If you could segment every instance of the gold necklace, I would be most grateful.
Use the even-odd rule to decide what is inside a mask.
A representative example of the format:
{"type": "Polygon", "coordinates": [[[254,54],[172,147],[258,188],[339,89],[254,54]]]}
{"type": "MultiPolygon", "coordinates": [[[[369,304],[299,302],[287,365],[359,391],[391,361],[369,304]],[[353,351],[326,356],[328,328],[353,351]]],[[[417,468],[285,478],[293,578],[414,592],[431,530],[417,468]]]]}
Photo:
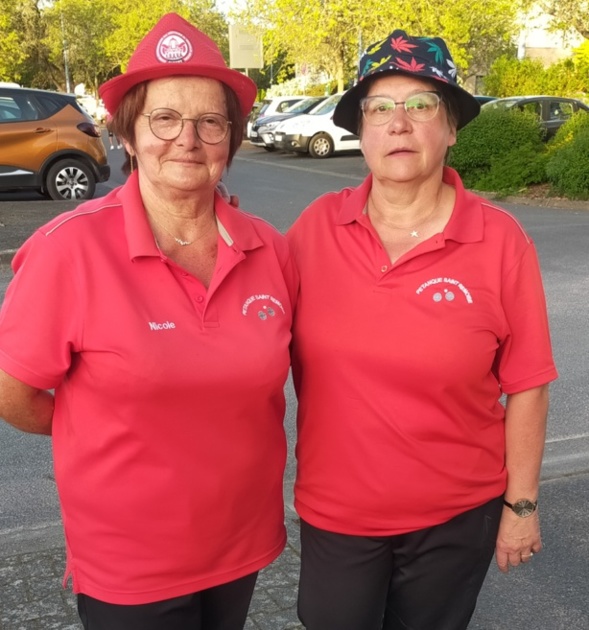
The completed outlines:
{"type": "Polygon", "coordinates": [[[159,222],[155,215],[148,213],[150,217],[154,220],[156,224],[164,230],[169,236],[173,238],[175,242],[184,247],[191,245],[205,236],[210,232],[215,223],[213,220],[210,225],[205,231],[192,241],[186,241],[181,239],[177,237],[166,228],[163,224],[159,222]]]}

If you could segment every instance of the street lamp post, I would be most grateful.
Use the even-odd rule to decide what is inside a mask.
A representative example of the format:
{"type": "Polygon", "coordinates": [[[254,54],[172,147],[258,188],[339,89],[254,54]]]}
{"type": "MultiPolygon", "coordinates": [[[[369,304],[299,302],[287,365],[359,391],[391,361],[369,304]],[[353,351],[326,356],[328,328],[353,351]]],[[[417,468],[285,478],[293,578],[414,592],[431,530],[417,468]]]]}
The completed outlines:
{"type": "Polygon", "coordinates": [[[62,8],[60,2],[60,19],[62,35],[63,52],[64,64],[65,80],[66,84],[66,92],[71,94],[71,86],[69,70],[68,59],[67,42],[65,34],[64,20],[62,8]]]}

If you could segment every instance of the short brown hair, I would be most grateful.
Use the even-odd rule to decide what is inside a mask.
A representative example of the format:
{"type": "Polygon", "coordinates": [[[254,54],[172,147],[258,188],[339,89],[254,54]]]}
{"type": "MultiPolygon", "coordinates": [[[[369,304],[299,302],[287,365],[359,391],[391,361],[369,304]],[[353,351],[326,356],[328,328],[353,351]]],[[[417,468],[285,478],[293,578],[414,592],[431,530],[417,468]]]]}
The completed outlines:
{"type": "MultiPolygon", "coordinates": [[[[135,123],[145,104],[148,82],[142,82],[131,88],[124,96],[114,115],[107,123],[107,129],[118,137],[126,140],[131,146],[135,146],[135,123]]],[[[230,137],[229,154],[227,162],[227,169],[231,164],[233,159],[243,140],[244,118],[241,112],[240,103],[234,91],[222,82],[226,102],[227,114],[228,119],[231,123],[230,128],[230,137]]],[[[133,157],[126,152],[126,159],[121,171],[127,175],[131,174],[133,157]]]]}

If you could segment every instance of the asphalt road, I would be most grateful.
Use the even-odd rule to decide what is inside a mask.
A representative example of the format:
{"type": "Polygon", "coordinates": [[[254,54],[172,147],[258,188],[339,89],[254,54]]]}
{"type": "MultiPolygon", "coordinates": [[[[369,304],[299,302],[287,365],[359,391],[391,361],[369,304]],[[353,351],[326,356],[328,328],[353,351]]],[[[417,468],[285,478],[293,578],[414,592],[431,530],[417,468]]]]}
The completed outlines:
{"type": "MultiPolygon", "coordinates": [[[[512,571],[508,577],[491,568],[471,629],[506,630],[519,626],[541,630],[589,630],[589,501],[589,390],[588,386],[589,350],[587,299],[589,292],[589,258],[585,250],[589,237],[589,204],[573,204],[566,208],[503,203],[520,220],[536,242],[540,256],[552,329],[553,343],[560,379],[551,386],[551,406],[541,496],[545,550],[523,571],[512,571]]],[[[314,160],[304,156],[270,154],[245,142],[225,180],[231,191],[239,195],[241,207],[265,218],[282,230],[286,230],[306,205],[323,192],[359,184],[367,172],[359,155],[342,155],[326,160],[314,160]]],[[[43,437],[25,436],[0,423],[0,507],[0,542],[17,534],[24,543],[33,540],[44,525],[59,522],[59,513],[51,469],[49,441],[43,437]]],[[[37,226],[74,204],[42,200],[35,194],[0,195],[0,251],[17,247],[37,226]]],[[[293,445],[295,398],[289,385],[287,428],[291,449],[285,485],[287,502],[291,502],[294,473],[293,445]]],[[[119,171],[121,151],[108,152],[114,170],[111,181],[98,187],[98,196],[124,180],[119,171]]],[[[0,256],[0,301],[10,274],[0,256]]]]}

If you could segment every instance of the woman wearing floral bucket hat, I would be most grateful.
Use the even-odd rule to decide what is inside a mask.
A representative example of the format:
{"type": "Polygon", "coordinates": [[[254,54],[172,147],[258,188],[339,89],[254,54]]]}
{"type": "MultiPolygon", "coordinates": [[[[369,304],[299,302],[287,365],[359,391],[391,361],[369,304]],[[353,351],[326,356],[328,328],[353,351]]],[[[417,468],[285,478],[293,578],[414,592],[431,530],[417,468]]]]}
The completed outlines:
{"type": "Polygon", "coordinates": [[[287,234],[301,283],[293,331],[293,373],[299,401],[295,504],[301,519],[302,562],[298,613],[307,630],[459,630],[467,627],[494,550],[500,570],[528,562],[542,547],[537,513],[538,487],[548,402],[548,383],[557,377],[552,357],[543,289],[534,244],[515,219],[498,207],[465,190],[457,173],[443,165],[458,130],[479,114],[478,102],[456,83],[456,69],[443,39],[413,36],[398,29],[368,49],[361,59],[358,83],[343,96],[334,113],[334,123],[360,135],[362,152],[371,173],[360,186],[323,196],[306,209],[287,234]]]}
{"type": "Polygon", "coordinates": [[[291,313],[298,282],[284,237],[266,223],[229,205],[215,189],[242,140],[243,120],[254,102],[256,87],[249,78],[227,67],[215,43],[177,14],[167,14],[140,42],[124,74],[104,84],[99,91],[112,117],[111,129],[124,143],[131,175],[125,185],[50,222],[30,238],[14,258],[15,279],[8,289],[0,321],[0,416],[24,431],[52,434],[57,486],[62,507],[67,546],[66,578],[71,577],[84,627],[91,630],[242,630],[258,571],[279,556],[285,543],[282,483],[286,455],[283,387],[288,373],[291,313]]]}

